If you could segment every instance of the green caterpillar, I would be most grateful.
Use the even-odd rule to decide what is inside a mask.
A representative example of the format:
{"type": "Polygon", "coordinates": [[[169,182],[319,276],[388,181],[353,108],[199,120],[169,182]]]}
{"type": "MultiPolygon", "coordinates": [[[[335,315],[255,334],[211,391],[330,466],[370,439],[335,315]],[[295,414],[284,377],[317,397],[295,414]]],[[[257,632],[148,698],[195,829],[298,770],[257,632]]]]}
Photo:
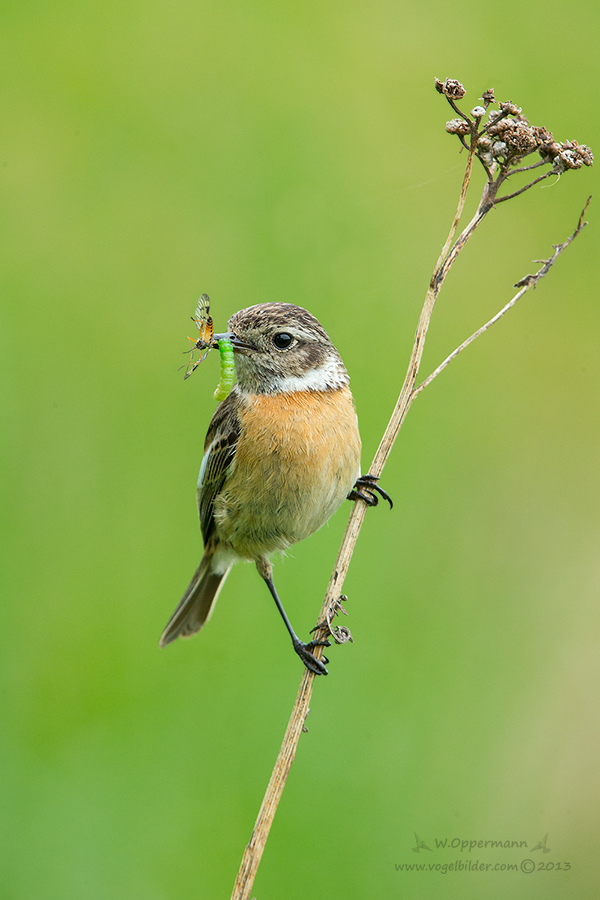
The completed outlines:
{"type": "Polygon", "coordinates": [[[221,367],[220,381],[214,393],[214,398],[219,401],[226,399],[232,389],[235,378],[234,355],[233,346],[227,338],[218,340],[218,348],[220,353],[221,367]]]}

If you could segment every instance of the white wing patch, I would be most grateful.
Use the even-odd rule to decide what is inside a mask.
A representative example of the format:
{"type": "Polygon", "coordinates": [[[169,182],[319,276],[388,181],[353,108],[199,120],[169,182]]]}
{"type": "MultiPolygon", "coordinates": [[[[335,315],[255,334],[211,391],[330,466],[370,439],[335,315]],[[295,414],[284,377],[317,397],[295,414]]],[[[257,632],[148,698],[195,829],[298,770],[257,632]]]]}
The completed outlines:
{"type": "Polygon", "coordinates": [[[200,493],[202,486],[210,454],[214,444],[214,440],[210,445],[204,456],[202,460],[198,478],[197,489],[200,493]]]}

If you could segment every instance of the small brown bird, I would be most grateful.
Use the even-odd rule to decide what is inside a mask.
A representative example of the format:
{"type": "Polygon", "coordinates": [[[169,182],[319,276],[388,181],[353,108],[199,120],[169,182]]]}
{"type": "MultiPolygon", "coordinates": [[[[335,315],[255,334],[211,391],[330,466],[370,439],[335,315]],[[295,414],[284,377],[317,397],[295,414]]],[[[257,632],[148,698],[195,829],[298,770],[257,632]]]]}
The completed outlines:
{"type": "Polygon", "coordinates": [[[238,560],[252,560],[270,590],[291,637],[295,650],[312,673],[327,674],[326,665],[311,652],[318,642],[302,642],[292,628],[273,583],[270,556],[276,551],[282,551],[320,529],[346,498],[364,500],[370,505],[377,505],[376,491],[392,503],[373,476],[360,476],[360,435],[348,375],[340,356],[317,319],[306,310],[288,303],[264,303],[239,311],[228,322],[229,333],[212,336],[214,341],[227,337],[234,349],[237,383],[228,397],[217,407],[208,430],[198,482],[197,501],[205,550],[202,560],[160,640],[160,646],[195,633],[208,621],[230,568],[238,560]]]}

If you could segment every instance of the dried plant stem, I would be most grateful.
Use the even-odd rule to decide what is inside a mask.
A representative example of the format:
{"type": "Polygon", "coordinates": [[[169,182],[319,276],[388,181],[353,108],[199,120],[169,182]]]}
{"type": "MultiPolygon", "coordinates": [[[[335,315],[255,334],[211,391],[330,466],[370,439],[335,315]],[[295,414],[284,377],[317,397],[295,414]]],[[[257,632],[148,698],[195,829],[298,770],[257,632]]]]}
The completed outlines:
{"type": "Polygon", "coordinates": [[[548,260],[538,261],[544,263],[535,275],[527,275],[514,285],[521,288],[517,293],[502,309],[461,344],[418,386],[412,391],[412,400],[439,375],[447,366],[453,360],[468,346],[476,339],[486,331],[511,309],[528,290],[536,287],[540,279],[548,273],[558,257],[569,245],[587,224],[583,219],[591,199],[591,195],[587,200],[579,219],[577,226],[572,234],[561,244],[554,246],[554,252],[548,260]]]}
{"type": "Polygon", "coordinates": [[[439,257],[435,267],[431,282],[433,282],[437,273],[440,271],[449,251],[461,217],[463,212],[467,192],[471,177],[473,163],[476,147],[476,135],[471,142],[460,195],[455,216],[447,238],[439,257]]]}
{"type": "MultiPolygon", "coordinates": [[[[555,246],[553,254],[535,275],[528,275],[517,284],[521,289],[503,309],[473,334],[440,364],[425,381],[415,388],[430,320],[436,300],[446,275],[458,254],[495,202],[487,184],[478,211],[451,247],[463,208],[471,174],[475,144],[472,142],[456,214],[446,242],[435,267],[420,316],[407,373],[397,402],[369,471],[374,476],[380,476],[409,408],[416,397],[457,355],[505,314],[530,287],[534,287],[549,270],[557,258],[587,224],[583,219],[590,197],[585,205],[574,233],[562,244],[555,246]]],[[[248,900],[273,819],[289,773],[309,709],[315,675],[305,668],[297,696],[277,759],[249,842],[245,850],[230,900],[248,900]]],[[[319,622],[325,621],[342,589],[367,508],[365,501],[358,500],[355,504],[349,519],[319,617],[319,622]]],[[[322,658],[322,647],[314,649],[315,656],[322,658]]]]}
{"type": "MultiPolygon", "coordinates": [[[[259,811],[251,838],[245,850],[230,900],[248,900],[272,822],[292,764],[299,738],[307,716],[315,675],[305,668],[297,696],[277,759],[259,811]]],[[[456,213],[448,236],[434,270],[418,324],[407,373],[399,398],[369,471],[372,475],[380,475],[411,402],[411,395],[419,369],[431,315],[445,275],[441,277],[464,205],[472,170],[474,151],[473,144],[470,150],[456,213]]],[[[320,613],[318,622],[325,620],[332,602],[340,595],[357,539],[368,507],[363,501],[357,501],[351,513],[320,613]]],[[[314,649],[315,657],[322,658],[322,647],[314,649]]],[[[463,246],[466,240],[463,233],[458,242],[463,246]]]]}
{"type": "Polygon", "coordinates": [[[503,196],[496,199],[495,203],[500,203],[518,196],[528,190],[535,185],[549,177],[556,174],[552,171],[548,171],[539,176],[523,187],[509,194],[503,196]]]}

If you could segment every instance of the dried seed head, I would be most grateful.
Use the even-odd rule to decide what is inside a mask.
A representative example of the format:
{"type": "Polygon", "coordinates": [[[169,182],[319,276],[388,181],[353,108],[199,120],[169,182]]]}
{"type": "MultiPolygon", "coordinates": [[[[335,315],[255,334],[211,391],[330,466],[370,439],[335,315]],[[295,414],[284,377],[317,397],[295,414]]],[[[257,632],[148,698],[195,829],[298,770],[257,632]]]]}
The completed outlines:
{"type": "Polygon", "coordinates": [[[577,150],[583,161],[584,165],[589,166],[593,165],[594,158],[592,150],[587,145],[583,144],[581,145],[577,145],[577,150]]]}
{"type": "Polygon", "coordinates": [[[539,153],[543,161],[550,164],[561,152],[561,146],[556,142],[552,141],[539,147],[539,153]]]}
{"type": "Polygon", "coordinates": [[[461,99],[466,93],[466,91],[462,84],[456,79],[447,79],[444,93],[448,97],[455,99],[461,99]]]}
{"type": "Polygon", "coordinates": [[[492,143],[490,139],[487,135],[482,135],[478,140],[477,147],[483,151],[488,151],[491,149],[492,143]]]}
{"type": "Polygon", "coordinates": [[[558,156],[556,158],[560,159],[565,168],[578,169],[585,165],[590,167],[593,163],[593,154],[590,148],[585,145],[580,145],[575,141],[566,141],[559,145],[560,149],[558,156]]]}
{"type": "Polygon", "coordinates": [[[531,153],[538,148],[538,143],[533,131],[529,126],[519,123],[511,123],[510,120],[503,132],[502,137],[512,152],[511,155],[522,157],[531,153]]]}
{"type": "Polygon", "coordinates": [[[518,107],[511,102],[507,102],[501,103],[499,105],[501,113],[507,115],[518,116],[522,111],[522,109],[518,107]]]}
{"type": "Polygon", "coordinates": [[[485,114],[486,111],[484,107],[480,106],[475,106],[471,111],[471,115],[475,118],[482,118],[485,114]]]}
{"type": "Polygon", "coordinates": [[[543,146],[552,143],[554,139],[552,133],[544,127],[536,127],[532,127],[532,132],[538,142],[539,146],[543,146]]]}
{"type": "Polygon", "coordinates": [[[551,162],[560,153],[561,147],[554,139],[552,132],[544,127],[533,127],[531,130],[538,143],[538,150],[541,157],[545,162],[551,162]]]}
{"type": "Polygon", "coordinates": [[[553,171],[560,174],[568,169],[577,169],[582,167],[583,163],[576,155],[567,149],[568,150],[563,150],[553,159],[553,171]]]}
{"type": "Polygon", "coordinates": [[[484,92],[481,99],[485,102],[488,103],[493,102],[495,98],[494,97],[494,90],[492,89],[488,89],[488,90],[484,92]]]}
{"type": "Polygon", "coordinates": [[[447,79],[443,82],[436,78],[435,81],[435,87],[437,91],[444,94],[447,98],[455,100],[460,99],[465,95],[466,91],[462,84],[455,79],[447,79]]]}
{"type": "Polygon", "coordinates": [[[559,157],[564,164],[566,168],[577,169],[583,167],[583,161],[577,154],[572,151],[567,149],[560,153],[559,157]]]}
{"type": "Polygon", "coordinates": [[[461,119],[456,118],[451,120],[446,123],[446,131],[451,134],[465,135],[470,133],[470,129],[469,124],[465,121],[461,119]]]}

